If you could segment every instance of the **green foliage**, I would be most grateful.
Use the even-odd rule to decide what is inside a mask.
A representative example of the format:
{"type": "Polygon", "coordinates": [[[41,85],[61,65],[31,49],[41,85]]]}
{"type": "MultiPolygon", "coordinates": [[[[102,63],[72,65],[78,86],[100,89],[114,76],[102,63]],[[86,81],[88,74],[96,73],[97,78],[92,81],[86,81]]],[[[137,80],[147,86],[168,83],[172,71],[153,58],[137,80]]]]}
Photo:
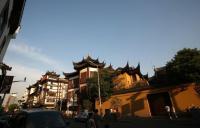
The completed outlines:
{"type": "Polygon", "coordinates": [[[3,107],[4,106],[0,105],[0,113],[3,112],[3,107]]]}
{"type": "Polygon", "coordinates": [[[199,82],[200,80],[200,50],[196,49],[185,48],[177,52],[173,59],[166,64],[166,69],[168,78],[174,83],[194,82],[199,82]]]}
{"type": "Polygon", "coordinates": [[[14,112],[15,109],[19,109],[19,108],[18,104],[11,104],[10,106],[9,104],[8,110],[9,108],[9,112],[14,112]]]}
{"type": "MultiPolygon", "coordinates": [[[[114,85],[112,81],[112,76],[113,76],[115,72],[108,69],[101,69],[99,72],[99,77],[101,97],[103,98],[107,98],[111,96],[112,94],[112,89],[114,86],[114,85]]],[[[89,100],[94,101],[97,97],[98,99],[98,74],[96,74],[98,73],[94,74],[94,76],[88,79],[87,78],[88,92],[88,99],[91,99],[89,100]]]]}

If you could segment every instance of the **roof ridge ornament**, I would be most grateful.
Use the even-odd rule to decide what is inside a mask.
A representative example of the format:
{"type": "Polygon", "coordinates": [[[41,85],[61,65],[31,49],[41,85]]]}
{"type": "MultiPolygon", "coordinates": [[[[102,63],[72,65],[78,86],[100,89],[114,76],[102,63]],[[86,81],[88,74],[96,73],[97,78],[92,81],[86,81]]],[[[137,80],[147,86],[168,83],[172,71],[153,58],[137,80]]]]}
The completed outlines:
{"type": "Polygon", "coordinates": [[[129,68],[130,66],[129,65],[129,61],[127,61],[127,63],[125,67],[126,69],[126,67],[129,68]]]}
{"type": "Polygon", "coordinates": [[[140,69],[140,62],[138,62],[137,68],[140,69]]]}

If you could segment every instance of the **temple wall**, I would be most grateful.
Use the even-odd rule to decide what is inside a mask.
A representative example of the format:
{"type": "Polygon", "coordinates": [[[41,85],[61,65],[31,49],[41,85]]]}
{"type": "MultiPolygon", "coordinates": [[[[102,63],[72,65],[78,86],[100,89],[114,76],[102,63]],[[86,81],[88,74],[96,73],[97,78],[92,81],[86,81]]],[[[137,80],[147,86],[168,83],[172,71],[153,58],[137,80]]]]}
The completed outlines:
{"type": "MultiPolygon", "coordinates": [[[[102,111],[104,115],[105,109],[112,109],[112,110],[117,108],[123,117],[124,116],[131,116],[148,117],[152,116],[152,113],[150,107],[150,101],[147,97],[152,94],[160,94],[165,93],[169,94],[170,102],[171,100],[172,107],[174,107],[177,113],[180,112],[185,111],[185,109],[192,105],[200,107],[200,96],[194,89],[195,85],[193,84],[187,84],[187,85],[161,88],[153,89],[148,89],[143,91],[124,93],[126,94],[120,94],[111,96],[107,101],[103,102],[102,103],[102,111]]],[[[96,108],[99,109],[99,104],[97,100],[96,104],[96,108]]]]}
{"type": "Polygon", "coordinates": [[[194,88],[195,86],[194,84],[190,84],[190,85],[183,88],[177,88],[173,90],[170,91],[171,99],[173,103],[174,108],[175,106],[176,111],[183,111],[187,108],[191,106],[196,106],[200,107],[200,94],[197,93],[194,88]]]}

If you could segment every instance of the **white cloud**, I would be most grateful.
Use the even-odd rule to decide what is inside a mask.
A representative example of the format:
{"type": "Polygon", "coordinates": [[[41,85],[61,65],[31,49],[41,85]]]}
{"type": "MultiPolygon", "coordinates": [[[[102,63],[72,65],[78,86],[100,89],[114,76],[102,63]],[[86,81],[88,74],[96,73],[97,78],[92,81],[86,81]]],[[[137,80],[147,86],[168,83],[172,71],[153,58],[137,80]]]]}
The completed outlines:
{"type": "Polygon", "coordinates": [[[12,65],[12,70],[7,72],[8,75],[12,75],[15,76],[14,79],[14,81],[24,80],[24,77],[26,77],[26,82],[15,82],[12,84],[11,93],[13,93],[17,92],[18,97],[21,97],[25,92],[27,86],[28,88],[28,86],[33,84],[38,80],[41,78],[42,74],[44,74],[43,72],[37,69],[36,69],[22,65],[15,63],[11,62],[7,62],[8,65],[12,65]]]}
{"type": "Polygon", "coordinates": [[[27,81],[25,82],[17,82],[12,84],[12,87],[10,92],[13,93],[17,92],[18,97],[20,97],[25,94],[26,87],[33,84],[42,77],[43,73],[44,75],[47,70],[53,70],[57,72],[58,73],[63,72],[66,70],[65,69],[61,62],[57,61],[48,56],[43,53],[42,54],[42,50],[36,47],[30,46],[25,43],[18,43],[14,42],[16,43],[10,43],[10,45],[7,52],[10,53],[11,56],[7,56],[7,59],[5,56],[4,62],[8,65],[12,67],[12,70],[7,72],[8,75],[12,75],[15,76],[14,79],[14,81],[23,80],[25,76],[27,79],[27,81]],[[19,61],[17,62],[16,59],[14,59],[12,58],[16,56],[12,56],[13,53],[17,54],[17,56],[19,61]],[[22,57],[26,57],[25,62],[25,63],[20,61],[20,60],[25,59],[22,57]],[[38,64],[36,65],[30,65],[34,63],[38,64]],[[26,60],[27,58],[28,60],[28,61],[26,60]]]}
{"type": "Polygon", "coordinates": [[[32,60],[42,62],[40,63],[46,64],[50,66],[54,69],[62,72],[65,69],[64,66],[62,66],[61,62],[58,61],[48,56],[43,53],[42,54],[42,50],[36,47],[30,46],[25,43],[11,43],[8,49],[8,51],[19,53],[20,55],[25,56],[32,60]]]}

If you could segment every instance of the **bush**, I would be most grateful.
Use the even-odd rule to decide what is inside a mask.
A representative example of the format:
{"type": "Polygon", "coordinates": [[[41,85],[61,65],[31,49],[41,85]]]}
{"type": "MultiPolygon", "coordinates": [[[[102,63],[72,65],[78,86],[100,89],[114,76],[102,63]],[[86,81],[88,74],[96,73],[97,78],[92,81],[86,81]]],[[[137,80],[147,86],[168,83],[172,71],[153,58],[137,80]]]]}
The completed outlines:
{"type": "Polygon", "coordinates": [[[9,112],[13,112],[17,109],[19,109],[19,106],[16,104],[11,104],[11,106],[10,104],[8,108],[9,112]]]}

